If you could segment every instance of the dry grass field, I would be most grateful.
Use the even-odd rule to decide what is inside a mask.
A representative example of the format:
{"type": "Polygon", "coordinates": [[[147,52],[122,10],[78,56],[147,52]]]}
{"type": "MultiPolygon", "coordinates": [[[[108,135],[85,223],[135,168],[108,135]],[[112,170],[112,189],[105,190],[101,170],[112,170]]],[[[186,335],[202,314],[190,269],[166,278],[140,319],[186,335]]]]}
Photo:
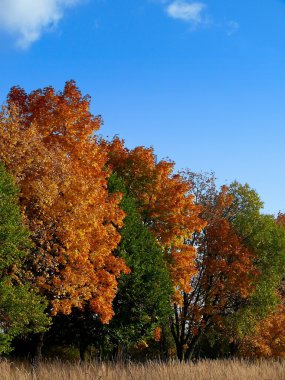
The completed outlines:
{"type": "Polygon", "coordinates": [[[285,362],[262,361],[253,363],[235,360],[233,361],[202,361],[196,364],[174,362],[163,363],[151,362],[144,364],[114,364],[110,363],[92,364],[76,364],[57,361],[41,363],[33,372],[27,363],[20,363],[3,360],[0,364],[0,380],[89,380],[163,380],[241,380],[285,380],[285,362]]]}

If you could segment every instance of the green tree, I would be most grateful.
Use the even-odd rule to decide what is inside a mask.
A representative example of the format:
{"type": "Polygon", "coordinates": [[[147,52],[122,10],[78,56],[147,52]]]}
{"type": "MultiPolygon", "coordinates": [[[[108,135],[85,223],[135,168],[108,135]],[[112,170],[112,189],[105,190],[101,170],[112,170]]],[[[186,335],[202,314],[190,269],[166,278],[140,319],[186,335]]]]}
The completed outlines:
{"type": "Polygon", "coordinates": [[[21,214],[18,205],[18,191],[11,177],[5,171],[4,166],[0,163],[0,353],[5,353],[11,350],[10,344],[13,338],[21,334],[32,332],[39,332],[45,330],[49,324],[49,320],[44,311],[46,304],[40,296],[25,282],[23,274],[21,271],[21,266],[30,247],[30,244],[27,230],[23,227],[21,214]]]}
{"type": "Polygon", "coordinates": [[[122,347],[126,350],[130,349],[135,346],[142,347],[147,340],[153,338],[155,329],[166,325],[171,312],[170,307],[170,300],[172,288],[167,267],[163,257],[163,251],[156,241],[153,235],[143,223],[141,216],[136,207],[135,199],[128,195],[122,180],[113,174],[109,182],[109,187],[110,191],[121,191],[124,195],[121,204],[122,209],[126,212],[126,217],[124,221],[124,227],[120,230],[121,240],[118,250],[118,254],[125,259],[127,266],[131,269],[131,273],[127,275],[123,275],[119,283],[119,290],[116,298],[114,304],[115,315],[108,327],[109,333],[113,340],[115,349],[122,347]]]}

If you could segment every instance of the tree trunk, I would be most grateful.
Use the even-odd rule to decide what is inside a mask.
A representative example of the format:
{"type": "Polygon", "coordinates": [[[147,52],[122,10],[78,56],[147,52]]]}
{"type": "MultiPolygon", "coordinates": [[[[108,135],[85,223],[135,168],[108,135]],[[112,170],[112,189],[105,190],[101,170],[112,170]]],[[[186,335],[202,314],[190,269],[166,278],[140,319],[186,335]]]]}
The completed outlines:
{"type": "Polygon", "coordinates": [[[229,353],[230,357],[235,357],[236,354],[238,349],[238,345],[237,343],[233,341],[233,343],[232,341],[229,345],[229,353]]]}
{"type": "Polygon", "coordinates": [[[34,348],[33,350],[31,360],[32,358],[32,364],[35,366],[37,366],[42,359],[42,350],[44,342],[44,332],[42,332],[35,335],[35,341],[34,348]]]}
{"type": "Polygon", "coordinates": [[[177,344],[179,345],[176,345],[176,353],[178,360],[182,362],[184,359],[184,353],[183,346],[181,344],[177,344]]]}
{"type": "Polygon", "coordinates": [[[192,360],[195,349],[200,339],[201,335],[200,333],[199,335],[195,336],[191,341],[188,348],[187,349],[185,353],[185,361],[189,361],[192,360]]]}
{"type": "Polygon", "coordinates": [[[160,346],[160,359],[165,361],[166,360],[168,359],[168,349],[166,335],[165,331],[165,327],[162,327],[161,335],[160,346]]]}
{"type": "Polygon", "coordinates": [[[85,327],[83,324],[80,326],[79,341],[79,350],[80,358],[81,362],[85,362],[85,356],[88,346],[88,340],[86,334],[86,332],[84,328],[85,327]]]}
{"type": "Polygon", "coordinates": [[[112,355],[112,359],[113,361],[117,361],[117,359],[119,355],[119,343],[117,342],[113,344],[112,355]]]}
{"type": "Polygon", "coordinates": [[[80,358],[81,362],[85,362],[85,356],[87,348],[87,345],[83,342],[81,340],[79,348],[80,358]]]}

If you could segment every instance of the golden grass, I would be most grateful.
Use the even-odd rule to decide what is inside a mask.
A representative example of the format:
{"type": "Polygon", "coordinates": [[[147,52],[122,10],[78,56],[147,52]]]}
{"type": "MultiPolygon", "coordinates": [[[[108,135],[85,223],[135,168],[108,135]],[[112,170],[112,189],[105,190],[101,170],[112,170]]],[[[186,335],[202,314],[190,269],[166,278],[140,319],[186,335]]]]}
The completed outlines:
{"type": "Polygon", "coordinates": [[[102,363],[94,364],[90,363],[86,364],[62,362],[61,361],[43,362],[33,372],[27,363],[13,362],[3,359],[0,363],[0,379],[5,380],[96,380],[191,380],[278,380],[285,380],[285,362],[264,361],[260,361],[253,363],[245,361],[232,360],[210,361],[201,361],[196,364],[190,363],[181,363],[174,361],[165,363],[161,362],[150,362],[143,364],[136,364],[132,363],[128,364],[102,363]]]}

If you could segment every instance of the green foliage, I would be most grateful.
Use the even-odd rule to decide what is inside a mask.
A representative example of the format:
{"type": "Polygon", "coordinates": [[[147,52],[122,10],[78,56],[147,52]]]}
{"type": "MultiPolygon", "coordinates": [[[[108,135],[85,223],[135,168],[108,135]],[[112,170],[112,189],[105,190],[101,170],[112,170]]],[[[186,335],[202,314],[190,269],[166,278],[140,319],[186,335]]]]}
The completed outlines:
{"type": "Polygon", "coordinates": [[[9,352],[11,340],[17,335],[30,332],[39,332],[44,330],[48,325],[49,321],[44,312],[46,305],[43,301],[27,284],[23,284],[23,280],[20,275],[20,266],[30,245],[28,233],[22,224],[21,214],[17,203],[18,191],[11,177],[5,171],[3,165],[0,165],[0,353],[9,352]]]}
{"type": "Polygon", "coordinates": [[[275,217],[268,215],[263,215],[261,211],[263,204],[260,200],[258,194],[247,185],[241,185],[235,181],[230,187],[230,191],[234,197],[234,202],[232,207],[234,211],[231,216],[233,225],[245,244],[253,251],[256,257],[255,264],[260,273],[255,282],[255,290],[247,306],[234,316],[235,322],[231,321],[232,324],[239,322],[240,333],[244,334],[254,327],[259,319],[263,318],[271,311],[275,308],[278,302],[277,291],[285,271],[285,229],[276,223],[275,217]]]}
{"type": "Polygon", "coordinates": [[[30,245],[27,232],[22,225],[21,215],[17,203],[18,190],[14,184],[12,178],[6,174],[2,163],[0,166],[0,273],[2,278],[6,270],[12,265],[18,264],[30,245]]]}
{"type": "Polygon", "coordinates": [[[14,285],[3,279],[0,283],[0,317],[1,321],[0,342],[0,352],[8,352],[11,350],[10,343],[14,337],[30,333],[36,333],[45,331],[49,324],[49,318],[45,315],[44,310],[47,305],[46,304],[39,295],[34,292],[27,286],[18,286],[14,285]]]}
{"type": "Polygon", "coordinates": [[[119,190],[125,194],[121,203],[121,206],[127,215],[124,221],[124,226],[120,233],[122,238],[117,252],[124,258],[128,266],[132,270],[130,274],[122,276],[120,280],[118,293],[114,303],[114,307],[115,315],[109,326],[109,330],[112,336],[115,336],[117,341],[129,347],[141,341],[151,338],[155,327],[164,325],[167,321],[171,311],[169,302],[172,289],[167,269],[163,257],[163,252],[146,226],[144,225],[140,215],[136,208],[135,200],[127,194],[122,181],[114,175],[110,179],[109,186],[111,191],[119,190]]]}

